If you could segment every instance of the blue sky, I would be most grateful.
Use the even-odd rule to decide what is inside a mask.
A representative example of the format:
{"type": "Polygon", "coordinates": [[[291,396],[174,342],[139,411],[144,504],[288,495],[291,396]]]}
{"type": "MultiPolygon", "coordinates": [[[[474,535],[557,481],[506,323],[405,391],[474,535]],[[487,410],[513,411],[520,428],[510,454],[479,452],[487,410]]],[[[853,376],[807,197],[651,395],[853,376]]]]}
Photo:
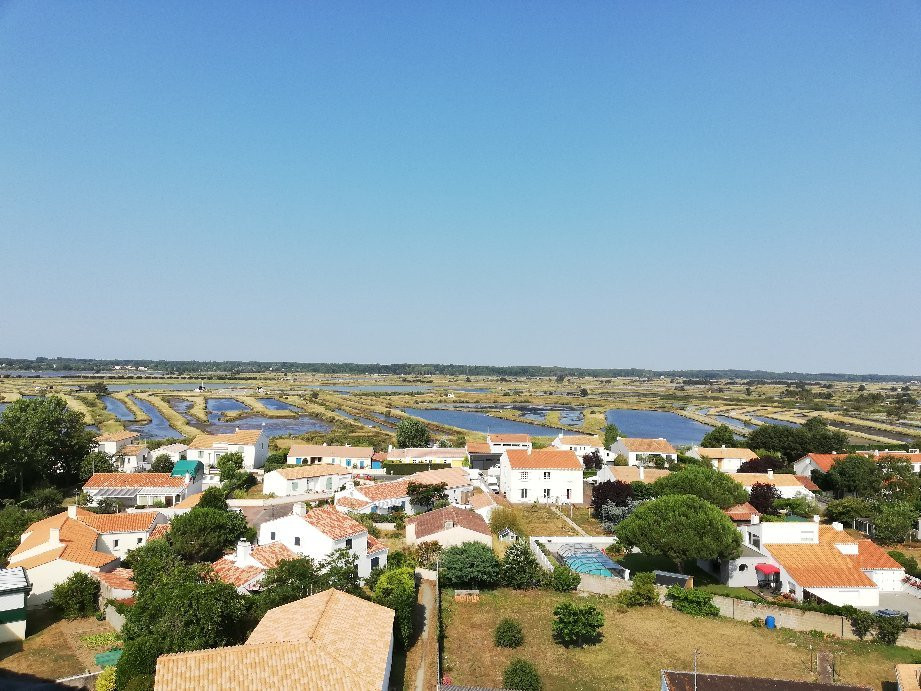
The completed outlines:
{"type": "Polygon", "coordinates": [[[915,2],[834,2],[799,3],[232,3],[0,2],[0,355],[431,362],[670,368],[759,368],[780,370],[921,373],[918,270],[921,253],[921,6],[915,2]]]}

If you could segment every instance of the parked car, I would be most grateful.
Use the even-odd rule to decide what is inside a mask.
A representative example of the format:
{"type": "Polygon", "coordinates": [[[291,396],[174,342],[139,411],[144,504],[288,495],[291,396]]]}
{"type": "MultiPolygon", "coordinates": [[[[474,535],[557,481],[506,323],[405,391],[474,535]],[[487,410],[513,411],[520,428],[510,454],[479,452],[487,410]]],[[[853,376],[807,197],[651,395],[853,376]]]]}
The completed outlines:
{"type": "Polygon", "coordinates": [[[896,610],[888,609],[880,609],[875,611],[875,615],[880,617],[895,618],[902,618],[908,621],[909,617],[908,612],[896,610]]]}

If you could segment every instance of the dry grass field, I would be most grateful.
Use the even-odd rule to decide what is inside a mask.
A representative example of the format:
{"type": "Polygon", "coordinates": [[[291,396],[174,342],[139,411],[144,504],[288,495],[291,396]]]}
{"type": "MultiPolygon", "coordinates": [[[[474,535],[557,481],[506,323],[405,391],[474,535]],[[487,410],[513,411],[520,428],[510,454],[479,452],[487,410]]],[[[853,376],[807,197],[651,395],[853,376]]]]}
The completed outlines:
{"type": "Polygon", "coordinates": [[[660,669],[690,670],[695,649],[699,651],[699,668],[705,672],[786,678],[793,680],[814,680],[814,657],[817,650],[833,651],[839,680],[880,689],[883,682],[894,680],[894,665],[898,662],[915,662],[921,657],[917,651],[818,637],[781,630],[771,631],[733,620],[696,618],[662,607],[633,609],[619,612],[613,599],[560,594],[543,591],[526,592],[502,590],[481,593],[479,603],[454,603],[451,591],[444,592],[443,603],[446,624],[444,671],[456,685],[501,688],[503,669],[513,657],[522,657],[536,665],[546,691],[575,691],[596,689],[645,690],[658,688],[660,669]],[[590,601],[605,613],[604,638],[598,645],[581,649],[567,649],[554,643],[551,638],[552,610],[559,601],[576,597],[581,602],[590,601]],[[506,616],[520,621],[525,632],[524,646],[511,650],[495,647],[491,638],[497,623],[506,616]]]}

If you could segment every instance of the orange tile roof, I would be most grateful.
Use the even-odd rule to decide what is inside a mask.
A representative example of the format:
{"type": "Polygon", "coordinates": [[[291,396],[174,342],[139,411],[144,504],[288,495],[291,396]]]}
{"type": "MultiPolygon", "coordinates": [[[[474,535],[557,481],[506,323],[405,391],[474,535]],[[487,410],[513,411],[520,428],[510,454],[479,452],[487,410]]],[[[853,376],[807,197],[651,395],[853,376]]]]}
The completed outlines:
{"type": "Polygon", "coordinates": [[[492,453],[491,448],[487,442],[467,442],[466,449],[469,454],[473,453],[480,454],[488,454],[492,453]]]}
{"type": "Polygon", "coordinates": [[[311,478],[333,475],[346,475],[350,477],[349,471],[342,466],[333,464],[321,463],[316,464],[300,465],[293,465],[277,469],[271,472],[276,472],[283,477],[288,480],[311,478]]]}
{"type": "Polygon", "coordinates": [[[827,544],[770,544],[763,546],[799,585],[806,588],[871,587],[876,587],[875,583],[858,567],[853,559],[842,553],[833,545],[827,544]]]}
{"type": "MultiPolygon", "coordinates": [[[[148,537],[148,541],[160,538],[162,538],[170,531],[171,527],[171,523],[166,523],[155,526],[148,537]]],[[[200,496],[199,494],[194,496],[200,496]]]]}
{"type": "Polygon", "coordinates": [[[677,454],[675,448],[664,438],[622,438],[618,440],[623,442],[628,451],[636,453],[665,454],[677,454]]]}
{"type": "Polygon", "coordinates": [[[115,442],[130,439],[137,438],[140,436],[138,432],[124,431],[100,434],[94,439],[98,442],[115,442]]]}
{"type": "Polygon", "coordinates": [[[583,466],[574,451],[548,447],[543,449],[529,451],[522,449],[509,449],[505,451],[511,468],[516,469],[582,470],[583,466]]]}
{"type": "Polygon", "coordinates": [[[100,533],[150,532],[154,523],[161,514],[155,511],[148,512],[128,512],[116,514],[94,514],[81,517],[79,520],[100,533]]]}
{"type": "Polygon", "coordinates": [[[776,487],[803,487],[802,483],[798,480],[796,476],[791,474],[775,473],[771,477],[766,473],[728,473],[730,477],[744,486],[749,487],[757,483],[774,485],[776,487]]]}
{"type": "Polygon", "coordinates": [[[475,509],[481,509],[495,504],[496,503],[489,494],[482,492],[476,492],[470,499],[470,505],[475,509]]]}
{"type": "Polygon", "coordinates": [[[201,500],[202,496],[202,493],[197,493],[188,496],[184,499],[176,504],[174,508],[192,508],[196,507],[201,500]]]}
{"type": "Polygon", "coordinates": [[[117,454],[120,456],[133,456],[142,454],[145,451],[147,451],[147,447],[143,445],[127,445],[118,450],[117,454]]]}
{"type": "Polygon", "coordinates": [[[347,496],[342,496],[336,500],[336,506],[342,506],[348,509],[360,509],[368,506],[370,502],[347,496]]]}
{"type": "Polygon", "coordinates": [[[368,531],[363,525],[347,515],[330,506],[324,506],[313,509],[306,513],[304,519],[333,540],[340,540],[368,531]]]}
{"type": "Polygon", "coordinates": [[[796,479],[807,489],[813,492],[821,491],[819,487],[810,477],[802,475],[795,475],[796,479]]]}
{"type": "Polygon", "coordinates": [[[470,486],[470,481],[464,468],[443,468],[441,469],[424,471],[407,476],[400,480],[384,482],[373,485],[365,485],[355,488],[359,493],[373,502],[388,499],[393,499],[408,496],[408,486],[410,482],[422,484],[436,484],[445,483],[448,489],[470,486]]]}
{"type": "Polygon", "coordinates": [[[478,514],[473,511],[461,509],[453,506],[443,508],[420,514],[405,520],[406,525],[415,525],[415,538],[420,539],[447,530],[446,524],[450,522],[452,527],[459,526],[491,537],[491,532],[485,520],[478,514]]]}
{"type": "Polygon", "coordinates": [[[374,451],[372,447],[321,445],[316,445],[294,444],[289,448],[287,456],[305,458],[303,457],[352,458],[370,458],[374,451]]]}
{"type": "Polygon", "coordinates": [[[96,473],[84,484],[84,488],[117,487],[141,488],[150,487],[184,487],[186,484],[183,478],[173,477],[167,473],[96,473]]]}
{"type": "Polygon", "coordinates": [[[488,440],[493,443],[531,443],[531,436],[528,434],[488,434],[488,440]]]}
{"type": "Polygon", "coordinates": [[[728,515],[733,521],[748,521],[754,516],[760,516],[760,512],[753,506],[748,502],[736,505],[724,510],[724,513],[728,515]]]}
{"type": "Polygon", "coordinates": [[[254,547],[251,551],[251,557],[258,563],[245,566],[238,566],[235,562],[235,553],[226,555],[211,564],[213,571],[219,580],[239,588],[247,585],[259,577],[268,569],[275,568],[281,561],[299,558],[296,554],[282,543],[276,542],[254,547]]]}
{"type": "Polygon", "coordinates": [[[867,570],[890,569],[900,570],[904,568],[897,562],[880,546],[868,539],[858,540],[858,554],[855,558],[857,566],[861,569],[867,570]]]}
{"type": "Polygon", "coordinates": [[[244,430],[240,429],[233,433],[224,434],[202,435],[196,436],[188,447],[192,449],[209,449],[218,444],[235,445],[255,445],[263,434],[262,430],[244,430]]]}
{"type": "Polygon", "coordinates": [[[747,448],[709,447],[698,447],[696,450],[700,456],[705,456],[713,460],[718,460],[728,458],[735,459],[752,460],[758,457],[755,452],[747,448]]]}
{"type": "Polygon", "coordinates": [[[134,591],[136,586],[133,580],[133,570],[128,568],[117,568],[109,572],[100,572],[92,574],[101,582],[114,589],[134,591]]]}
{"type": "Polygon", "coordinates": [[[374,536],[369,535],[367,539],[367,547],[366,545],[367,554],[369,555],[384,551],[388,549],[385,545],[373,537],[374,536]]]}
{"type": "Polygon", "coordinates": [[[598,437],[590,435],[570,435],[560,437],[560,443],[562,444],[574,446],[595,446],[599,447],[603,445],[598,437]]]}
{"type": "Polygon", "coordinates": [[[281,542],[274,542],[254,547],[251,555],[267,569],[275,568],[281,561],[295,559],[300,557],[281,542]]]}
{"type": "Polygon", "coordinates": [[[808,454],[803,458],[809,458],[818,468],[824,472],[828,472],[836,462],[845,458],[849,455],[862,455],[873,459],[878,462],[884,462],[891,459],[898,460],[903,460],[910,463],[921,463],[921,453],[911,453],[903,451],[889,451],[884,450],[876,452],[872,451],[856,452],[856,454],[840,453],[830,453],[826,454],[812,453],[808,454]]]}
{"type": "MultiPolygon", "coordinates": [[[[615,480],[628,483],[636,481],[640,481],[638,466],[607,466],[611,474],[615,480]]],[[[644,468],[644,476],[642,482],[647,483],[651,483],[662,477],[669,475],[670,471],[666,469],[644,468]]]]}

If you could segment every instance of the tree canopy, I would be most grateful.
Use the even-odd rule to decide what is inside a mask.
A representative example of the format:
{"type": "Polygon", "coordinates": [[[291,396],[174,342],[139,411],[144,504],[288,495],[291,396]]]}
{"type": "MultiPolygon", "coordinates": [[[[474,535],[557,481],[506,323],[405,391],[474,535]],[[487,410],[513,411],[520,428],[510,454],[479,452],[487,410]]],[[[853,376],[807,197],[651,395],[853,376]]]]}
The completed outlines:
{"type": "Polygon", "coordinates": [[[397,437],[397,446],[401,448],[417,448],[428,447],[431,442],[431,437],[427,428],[421,421],[410,418],[404,418],[398,424],[396,433],[397,437]]]}
{"type": "Polygon", "coordinates": [[[471,588],[491,588],[498,584],[500,577],[500,564],[491,547],[479,542],[469,542],[446,549],[442,552],[440,573],[445,585],[450,587],[471,588]]]}
{"type": "Polygon", "coordinates": [[[732,430],[728,425],[722,424],[714,428],[704,436],[700,444],[701,447],[712,448],[717,448],[722,446],[733,447],[736,443],[735,435],[732,430]]]}
{"type": "Polygon", "coordinates": [[[835,463],[825,475],[817,474],[817,484],[826,489],[833,490],[838,497],[849,493],[859,497],[865,497],[877,494],[881,490],[883,477],[881,469],[875,460],[864,455],[850,454],[835,463]]]}
{"type": "Polygon", "coordinates": [[[427,511],[432,509],[436,502],[447,500],[447,484],[443,482],[434,484],[424,483],[418,483],[410,481],[407,486],[407,492],[412,505],[424,508],[427,511]]]}
{"type": "Polygon", "coordinates": [[[416,586],[413,568],[400,568],[385,571],[378,579],[374,589],[374,602],[395,610],[395,619],[394,623],[398,640],[404,649],[409,649],[412,640],[413,628],[413,614],[416,603],[416,586]]]}
{"type": "Polygon", "coordinates": [[[696,466],[683,466],[682,468],[658,479],[652,484],[653,492],[658,496],[679,494],[694,495],[703,499],[722,509],[747,501],[748,493],[743,486],[734,480],[727,474],[708,467],[696,466]]]}
{"type": "Polygon", "coordinates": [[[0,494],[17,497],[35,488],[43,486],[67,487],[79,481],[83,462],[94,443],[94,434],[86,429],[82,414],[68,409],[65,401],[56,395],[31,399],[20,399],[10,404],[0,416],[0,494]]]}
{"type": "Polygon", "coordinates": [[[612,423],[608,423],[603,428],[602,432],[604,447],[609,450],[611,446],[615,442],[620,435],[620,431],[616,425],[612,423]]]}
{"type": "Polygon", "coordinates": [[[151,472],[160,473],[171,473],[175,464],[171,457],[167,454],[158,454],[155,458],[151,465],[151,472]]]}
{"type": "Polygon", "coordinates": [[[733,559],[741,554],[741,535],[731,520],[716,506],[698,497],[685,494],[663,496],[641,505],[627,518],[616,526],[615,532],[622,545],[628,549],[635,547],[645,554],[661,555],[667,557],[680,566],[697,559],[733,559]]]}
{"type": "Polygon", "coordinates": [[[808,453],[829,453],[845,449],[848,443],[847,433],[830,428],[825,420],[819,417],[813,417],[806,421],[801,427],[767,424],[761,426],[751,432],[748,437],[748,447],[754,449],[764,449],[779,453],[787,463],[792,463],[808,453]]]}
{"type": "Polygon", "coordinates": [[[187,513],[175,516],[172,521],[168,539],[174,551],[188,562],[210,562],[216,560],[228,549],[232,547],[242,538],[253,538],[252,531],[248,526],[243,515],[229,511],[221,511],[217,509],[196,507],[187,513]]]}

